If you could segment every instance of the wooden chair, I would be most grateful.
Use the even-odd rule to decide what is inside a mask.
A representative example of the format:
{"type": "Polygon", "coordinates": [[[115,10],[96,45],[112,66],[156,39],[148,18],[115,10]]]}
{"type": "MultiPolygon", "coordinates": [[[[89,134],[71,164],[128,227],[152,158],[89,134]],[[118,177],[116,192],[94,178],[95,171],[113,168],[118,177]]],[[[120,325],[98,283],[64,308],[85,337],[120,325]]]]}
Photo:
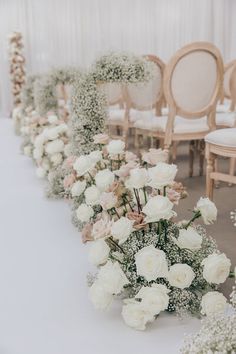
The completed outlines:
{"type": "MultiPolygon", "coordinates": [[[[236,153],[236,128],[227,128],[225,129],[219,129],[216,131],[212,132],[205,137],[206,147],[207,170],[206,185],[206,192],[207,196],[211,199],[213,198],[213,193],[214,185],[219,181],[228,182],[230,186],[232,184],[236,184],[236,176],[234,176],[235,169],[236,153]],[[228,174],[224,173],[218,171],[218,166],[217,161],[218,157],[226,157],[230,159],[230,166],[228,174]]],[[[226,92],[227,96],[231,98],[231,108],[235,110],[236,98],[236,61],[234,64],[230,66],[230,75],[227,80],[228,80],[228,92],[226,92]]]]}
{"type": "Polygon", "coordinates": [[[139,145],[138,141],[140,136],[152,137],[152,132],[150,128],[154,117],[162,115],[162,108],[166,106],[166,103],[163,90],[163,78],[165,66],[164,62],[159,58],[153,55],[145,55],[145,59],[155,64],[153,67],[153,75],[152,79],[145,83],[129,84],[125,86],[126,92],[125,96],[126,100],[127,108],[128,119],[127,124],[129,128],[135,127],[135,147],[138,147],[139,145]]]}
{"type": "Polygon", "coordinates": [[[217,128],[232,127],[236,126],[236,114],[235,109],[236,103],[232,100],[230,88],[230,81],[231,75],[236,65],[236,60],[233,60],[227,64],[224,69],[224,78],[221,97],[220,99],[220,103],[216,108],[216,122],[217,128]]]}
{"type": "Polygon", "coordinates": [[[108,111],[108,120],[106,123],[109,131],[109,135],[113,138],[116,138],[121,136],[123,128],[125,118],[124,99],[124,84],[119,83],[106,82],[108,83],[99,83],[99,88],[105,95],[107,103],[108,111]],[[114,130],[117,132],[114,134],[114,130]]]}
{"type": "Polygon", "coordinates": [[[65,84],[65,85],[61,83],[56,86],[56,91],[58,103],[58,108],[60,119],[61,117],[64,121],[68,121],[69,115],[69,106],[71,94],[71,85],[65,84]]]}
{"type": "MultiPolygon", "coordinates": [[[[164,147],[169,153],[171,147],[174,142],[187,141],[202,141],[207,133],[216,128],[215,115],[216,105],[221,93],[223,78],[223,64],[220,52],[213,44],[205,42],[197,42],[185,46],[177,51],[165,68],[164,77],[164,93],[169,109],[168,117],[164,120],[157,117],[153,135],[164,141],[164,147]]],[[[200,154],[200,174],[203,174],[204,151],[204,146],[202,143],[200,154]]],[[[193,172],[193,152],[190,145],[190,177],[193,172]]]]}

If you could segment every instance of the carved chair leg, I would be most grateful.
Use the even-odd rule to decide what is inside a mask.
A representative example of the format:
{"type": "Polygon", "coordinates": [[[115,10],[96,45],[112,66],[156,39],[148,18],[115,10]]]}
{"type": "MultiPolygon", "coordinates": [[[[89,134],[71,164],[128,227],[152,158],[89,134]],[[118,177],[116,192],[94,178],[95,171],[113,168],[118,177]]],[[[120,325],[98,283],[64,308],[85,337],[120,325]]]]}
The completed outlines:
{"type": "Polygon", "coordinates": [[[206,194],[208,198],[212,200],[213,199],[213,195],[214,181],[211,177],[211,173],[214,171],[215,167],[215,159],[212,153],[209,153],[207,157],[207,161],[206,176],[206,194]]]}
{"type": "Polygon", "coordinates": [[[175,161],[177,157],[177,151],[178,141],[174,141],[172,145],[172,160],[175,161]]]}
{"type": "Polygon", "coordinates": [[[204,140],[200,140],[199,143],[199,175],[202,176],[203,176],[204,166],[205,150],[205,142],[204,140]]]}
{"type": "MultiPolygon", "coordinates": [[[[235,170],[236,158],[231,157],[230,159],[230,163],[229,172],[230,176],[234,176],[235,170]]],[[[229,183],[229,186],[232,186],[232,183],[229,183]]]]}
{"type": "MultiPolygon", "coordinates": [[[[214,162],[214,171],[218,172],[216,171],[220,170],[218,168],[218,159],[219,158],[215,157],[214,162]]],[[[220,181],[218,180],[214,180],[214,184],[215,188],[219,188],[220,184],[220,181]]]]}
{"type": "Polygon", "coordinates": [[[193,175],[193,171],[194,159],[195,145],[195,141],[193,140],[191,140],[189,146],[189,177],[192,177],[193,175]]]}

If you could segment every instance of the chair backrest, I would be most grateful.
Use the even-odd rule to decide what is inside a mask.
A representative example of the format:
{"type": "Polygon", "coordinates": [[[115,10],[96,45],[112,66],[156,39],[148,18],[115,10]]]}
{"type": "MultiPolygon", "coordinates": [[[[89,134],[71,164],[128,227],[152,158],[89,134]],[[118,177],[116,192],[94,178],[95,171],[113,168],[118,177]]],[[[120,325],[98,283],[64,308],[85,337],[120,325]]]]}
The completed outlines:
{"type": "Polygon", "coordinates": [[[234,64],[232,67],[231,73],[229,81],[229,89],[231,101],[230,111],[235,111],[236,105],[236,60],[234,64]]]}
{"type": "Polygon", "coordinates": [[[127,100],[128,107],[143,111],[148,110],[155,109],[157,115],[161,115],[161,108],[164,102],[163,91],[163,78],[165,65],[161,59],[153,55],[145,55],[144,58],[150,62],[154,63],[152,70],[153,76],[149,81],[142,83],[127,84],[125,87],[126,88],[126,92],[125,96],[127,100]]]}
{"type": "Polygon", "coordinates": [[[231,99],[230,84],[230,80],[232,72],[236,64],[236,60],[233,60],[227,64],[224,69],[224,74],[223,89],[223,93],[225,98],[231,99]]]}
{"type": "Polygon", "coordinates": [[[179,115],[186,118],[198,118],[207,115],[210,128],[215,128],[215,110],[217,101],[221,93],[223,81],[223,63],[221,55],[219,51],[213,44],[205,42],[196,42],[185,46],[176,52],[166,67],[164,75],[164,91],[166,100],[169,107],[169,118],[172,122],[168,123],[169,129],[173,128],[173,124],[175,115],[179,115]]]}
{"type": "Polygon", "coordinates": [[[104,93],[107,100],[108,107],[109,106],[118,105],[122,108],[124,99],[123,94],[123,84],[119,83],[108,82],[106,83],[99,83],[99,86],[98,84],[99,90],[100,90],[104,93]]]}

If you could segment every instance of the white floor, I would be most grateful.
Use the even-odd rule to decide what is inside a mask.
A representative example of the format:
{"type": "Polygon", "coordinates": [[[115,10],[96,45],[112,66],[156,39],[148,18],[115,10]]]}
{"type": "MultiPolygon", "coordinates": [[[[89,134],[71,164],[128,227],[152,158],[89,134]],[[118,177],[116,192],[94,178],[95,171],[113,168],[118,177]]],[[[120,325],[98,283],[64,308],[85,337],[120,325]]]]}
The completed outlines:
{"type": "Polygon", "coordinates": [[[99,313],[94,310],[88,300],[87,296],[86,275],[88,268],[86,247],[81,242],[79,233],[75,230],[70,221],[70,211],[66,201],[54,201],[48,200],[44,197],[42,181],[38,180],[32,163],[28,158],[21,155],[19,151],[20,138],[14,136],[12,124],[8,119],[0,119],[0,184],[1,188],[0,203],[0,354],[104,354],[108,353],[163,354],[178,353],[184,333],[189,333],[196,330],[199,326],[199,321],[195,320],[180,322],[172,315],[163,315],[145,332],[136,332],[125,326],[120,315],[121,305],[118,301],[109,313],[99,313]]]}

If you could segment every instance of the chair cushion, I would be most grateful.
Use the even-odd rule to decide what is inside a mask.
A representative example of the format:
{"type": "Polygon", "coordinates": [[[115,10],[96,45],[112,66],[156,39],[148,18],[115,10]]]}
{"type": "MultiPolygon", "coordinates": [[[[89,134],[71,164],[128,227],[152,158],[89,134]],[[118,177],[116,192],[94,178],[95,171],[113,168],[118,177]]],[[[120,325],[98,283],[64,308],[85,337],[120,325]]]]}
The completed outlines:
{"type": "Polygon", "coordinates": [[[215,131],[211,132],[205,136],[205,140],[206,142],[211,143],[217,145],[229,147],[236,147],[236,128],[227,128],[223,129],[219,129],[215,131]]]}
{"type": "Polygon", "coordinates": [[[229,112],[230,108],[230,103],[229,101],[223,104],[218,104],[216,107],[216,113],[225,113],[229,112]]]}
{"type": "Polygon", "coordinates": [[[221,112],[223,113],[216,113],[216,125],[220,126],[221,125],[228,127],[234,127],[236,123],[236,113],[234,112],[229,112],[225,113],[221,112]]]}
{"type": "Polygon", "coordinates": [[[108,116],[108,120],[113,121],[123,121],[125,116],[125,111],[124,109],[116,108],[117,109],[113,108],[109,108],[108,116]]]}
{"type": "MultiPolygon", "coordinates": [[[[145,120],[149,119],[154,116],[154,111],[150,110],[151,111],[143,111],[132,109],[131,109],[129,113],[129,116],[130,122],[134,122],[138,120],[145,120]]],[[[125,110],[123,109],[118,108],[114,109],[115,108],[109,108],[109,116],[108,120],[113,121],[123,121],[125,116],[125,110]]]]}
{"type": "MultiPolygon", "coordinates": [[[[195,119],[188,119],[178,116],[175,117],[174,128],[174,133],[190,133],[208,131],[209,129],[207,122],[206,117],[195,119]]],[[[166,128],[168,117],[164,116],[160,117],[155,116],[148,120],[139,120],[134,123],[134,126],[137,128],[164,132],[166,128]]]]}

